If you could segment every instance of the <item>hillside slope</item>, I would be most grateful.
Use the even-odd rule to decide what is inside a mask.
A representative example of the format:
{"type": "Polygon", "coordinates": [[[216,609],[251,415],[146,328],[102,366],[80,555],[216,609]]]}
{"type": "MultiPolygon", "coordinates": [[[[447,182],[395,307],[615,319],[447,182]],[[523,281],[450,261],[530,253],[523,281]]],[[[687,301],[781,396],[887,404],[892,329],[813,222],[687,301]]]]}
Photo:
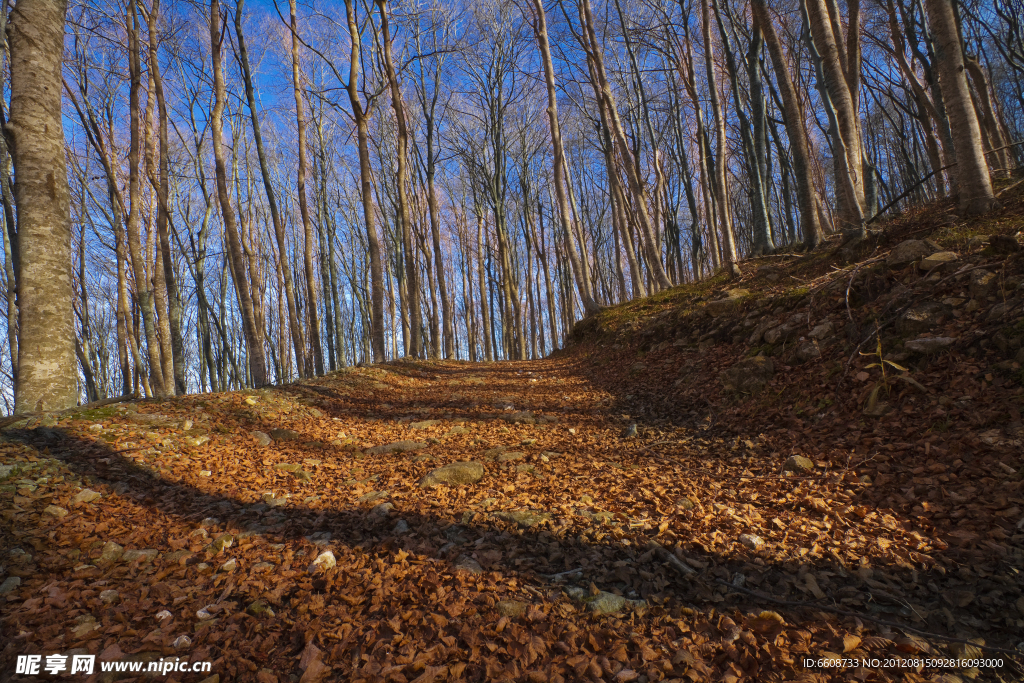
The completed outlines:
{"type": "MultiPolygon", "coordinates": [[[[570,348],[551,359],[521,363],[400,362],[346,371],[277,388],[124,404],[24,420],[4,429],[0,454],[0,679],[11,680],[18,654],[92,653],[102,661],[208,660],[220,681],[350,681],[1019,680],[1021,664],[1010,661],[1024,633],[1021,426],[1024,256],[1013,236],[1020,230],[1024,194],[1018,186],[1004,194],[1001,214],[960,224],[942,204],[892,222],[845,265],[830,251],[749,261],[742,282],[705,282],[604,311],[579,325],[570,348]],[[892,658],[1001,657],[1003,666],[918,667],[892,658]],[[881,666],[806,668],[804,659],[887,659],[881,666]],[[898,366],[872,367],[878,329],[882,356],[898,366]]],[[[173,674],[174,680],[201,680],[205,674],[173,674]]]]}

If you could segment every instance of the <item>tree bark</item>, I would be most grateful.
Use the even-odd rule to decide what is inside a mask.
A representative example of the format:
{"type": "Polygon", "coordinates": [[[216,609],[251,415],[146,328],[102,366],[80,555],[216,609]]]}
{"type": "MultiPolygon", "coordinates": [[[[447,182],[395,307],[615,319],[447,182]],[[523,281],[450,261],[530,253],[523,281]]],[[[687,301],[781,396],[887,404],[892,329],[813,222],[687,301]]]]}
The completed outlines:
{"type": "Polygon", "coordinates": [[[229,191],[223,139],[223,113],[226,101],[226,94],[221,56],[222,44],[220,7],[219,0],[210,0],[210,33],[215,103],[210,120],[218,196],[224,225],[224,238],[229,268],[235,287],[243,324],[243,334],[247,349],[248,365],[251,381],[256,387],[267,385],[266,366],[262,330],[256,326],[253,303],[249,289],[239,233],[229,191]]]}
{"type": "Polygon", "coordinates": [[[416,256],[412,241],[411,214],[407,192],[408,169],[407,171],[409,137],[404,103],[393,61],[389,15],[389,11],[386,0],[376,0],[381,18],[382,48],[386,75],[390,89],[392,107],[396,122],[396,149],[398,212],[398,219],[401,224],[401,237],[404,257],[409,316],[409,346],[412,357],[422,357],[420,289],[416,256]]]}
{"type": "Polygon", "coordinates": [[[309,342],[312,352],[313,369],[318,376],[324,373],[323,351],[320,336],[320,326],[313,257],[314,238],[306,194],[306,180],[307,168],[306,151],[307,135],[301,84],[296,4],[295,0],[289,0],[291,37],[291,50],[292,82],[296,108],[298,169],[297,170],[297,190],[300,213],[302,219],[304,244],[303,259],[307,299],[306,306],[309,323],[309,342]]]}
{"type": "Polygon", "coordinates": [[[790,76],[788,64],[779,38],[769,15],[766,0],[751,0],[754,17],[763,34],[773,65],[783,105],[783,116],[792,156],[792,164],[796,182],[804,246],[810,250],[820,243],[822,231],[818,221],[808,138],[804,125],[804,119],[796,89],[790,76]]]}
{"type": "Polygon", "coordinates": [[[956,155],[960,212],[968,216],[986,213],[997,206],[983,149],[981,128],[975,111],[966,77],[964,60],[953,5],[954,0],[925,0],[929,28],[933,38],[939,84],[952,132],[954,151],[956,155]]]}
{"type": "Polygon", "coordinates": [[[66,409],[75,406],[78,401],[73,304],[70,197],[65,158],[61,107],[64,24],[67,0],[19,0],[12,12],[8,28],[11,54],[11,116],[4,132],[12,154],[15,176],[15,199],[18,209],[18,233],[19,379],[15,395],[15,414],[66,409]]]}

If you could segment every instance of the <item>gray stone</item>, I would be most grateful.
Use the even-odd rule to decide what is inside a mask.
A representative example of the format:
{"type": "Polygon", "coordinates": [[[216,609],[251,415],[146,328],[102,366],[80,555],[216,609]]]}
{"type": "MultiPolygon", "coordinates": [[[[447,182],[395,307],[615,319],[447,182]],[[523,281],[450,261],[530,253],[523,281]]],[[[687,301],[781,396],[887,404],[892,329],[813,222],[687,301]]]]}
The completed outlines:
{"type": "Polygon", "coordinates": [[[81,615],[75,619],[75,626],[70,630],[78,641],[97,629],[101,628],[101,624],[97,622],[96,618],[92,615],[81,615]]]}
{"type": "Polygon", "coordinates": [[[440,420],[425,420],[411,423],[410,426],[413,429],[421,430],[430,428],[440,424],[440,420]]]}
{"type": "Polygon", "coordinates": [[[950,314],[950,307],[940,302],[932,300],[921,303],[906,311],[899,319],[897,326],[900,333],[906,335],[917,335],[931,330],[944,322],[950,314]]]}
{"type": "Polygon", "coordinates": [[[761,392],[774,375],[775,371],[774,364],[770,358],[763,356],[757,356],[741,360],[728,369],[719,373],[720,380],[726,391],[748,394],[755,394],[761,392]]]}
{"type": "Polygon", "coordinates": [[[736,312],[741,308],[743,299],[749,296],[749,291],[745,289],[733,289],[725,292],[723,297],[719,299],[707,302],[705,309],[710,316],[717,317],[724,316],[736,312]]]}
{"type": "Polygon", "coordinates": [[[8,594],[20,586],[21,582],[21,577],[11,576],[4,580],[2,584],[0,584],[0,595],[8,594]]]}
{"type": "Polygon", "coordinates": [[[420,488],[430,488],[441,484],[454,485],[474,484],[482,479],[485,471],[481,463],[473,461],[464,461],[450,464],[434,470],[430,472],[419,481],[420,488]]]}
{"type": "Polygon", "coordinates": [[[119,602],[120,598],[119,591],[112,589],[108,589],[103,591],[99,594],[99,598],[104,604],[111,605],[119,602]]]}
{"type": "Polygon", "coordinates": [[[184,440],[187,445],[194,447],[199,447],[209,442],[209,437],[205,435],[201,435],[199,436],[187,436],[184,440]]]}
{"type": "Polygon", "coordinates": [[[410,527],[407,521],[403,519],[399,519],[393,530],[393,533],[398,535],[407,533],[410,527]]]}
{"type": "Polygon", "coordinates": [[[817,344],[812,341],[804,341],[799,343],[794,353],[796,360],[802,363],[821,356],[821,352],[817,344]]]}
{"type": "Polygon", "coordinates": [[[519,527],[527,528],[535,526],[552,519],[552,514],[547,512],[535,510],[515,510],[513,511],[504,511],[493,513],[494,517],[501,520],[517,524],[519,527]]]}
{"type": "Polygon", "coordinates": [[[271,437],[267,434],[261,431],[252,431],[252,436],[256,439],[259,445],[265,447],[271,445],[273,441],[271,437]]]}
{"type": "Polygon", "coordinates": [[[988,248],[989,251],[995,254],[1006,255],[1014,254],[1021,251],[1021,246],[1013,236],[1007,235],[994,235],[990,237],[988,248]]]}
{"type": "Polygon", "coordinates": [[[16,466],[12,465],[0,465],[0,481],[5,480],[15,475],[16,466]]]}
{"type": "Polygon", "coordinates": [[[749,549],[755,551],[760,549],[766,544],[759,536],[752,534],[741,534],[738,539],[740,543],[749,549]]]}
{"type": "Polygon", "coordinates": [[[299,440],[302,436],[297,432],[290,429],[274,429],[269,431],[269,436],[276,441],[286,442],[299,440]]]}
{"type": "Polygon", "coordinates": [[[524,616],[527,613],[529,605],[525,602],[513,600],[500,600],[495,605],[495,609],[500,615],[511,618],[516,618],[524,616]]]}
{"type": "Polygon", "coordinates": [[[816,326],[808,333],[808,337],[815,340],[822,341],[831,338],[834,333],[834,327],[832,322],[826,321],[816,326]]]}
{"type": "Polygon", "coordinates": [[[815,467],[814,462],[804,456],[793,455],[786,460],[783,466],[783,472],[795,472],[800,473],[813,471],[815,467]]]}
{"type": "Polygon", "coordinates": [[[774,346],[778,344],[787,342],[797,335],[798,327],[790,323],[785,323],[764,331],[763,337],[764,341],[774,346]]]}
{"type": "Polygon", "coordinates": [[[601,615],[616,614],[631,609],[644,609],[647,605],[646,601],[640,600],[631,600],[613,593],[601,591],[597,596],[586,602],[586,610],[594,614],[601,615]]]}
{"type": "Polygon", "coordinates": [[[388,497],[389,493],[386,491],[372,491],[358,497],[356,502],[362,503],[373,502],[381,500],[388,497]]]}
{"type": "Polygon", "coordinates": [[[52,517],[60,519],[68,515],[68,511],[61,507],[52,505],[48,505],[43,511],[42,515],[52,517]]]}
{"type": "Polygon", "coordinates": [[[131,549],[125,551],[122,555],[121,560],[125,562],[151,562],[158,556],[158,549],[131,549]]]}
{"type": "Polygon", "coordinates": [[[296,463],[279,463],[274,466],[275,469],[280,470],[291,473],[297,472],[301,469],[301,465],[296,463]]]}
{"type": "Polygon", "coordinates": [[[321,571],[326,571],[332,569],[336,566],[336,559],[332,551],[327,550],[318,555],[317,557],[309,567],[309,573],[315,573],[321,571]]]}
{"type": "Polygon", "coordinates": [[[81,504],[90,503],[102,497],[102,494],[99,493],[90,489],[84,489],[79,492],[73,497],[72,502],[77,505],[81,504]]]}
{"type": "Polygon", "coordinates": [[[419,450],[427,447],[427,443],[408,440],[403,440],[388,444],[380,445],[367,449],[365,453],[371,455],[385,454],[395,452],[407,452],[419,450]]]}
{"type": "Polygon", "coordinates": [[[275,565],[271,563],[267,562],[260,562],[253,565],[251,569],[253,573],[261,573],[273,571],[275,569],[275,565]]]}
{"type": "Polygon", "coordinates": [[[255,600],[247,606],[246,611],[251,615],[255,617],[272,617],[276,615],[273,610],[264,600],[255,600]]]}
{"type": "Polygon", "coordinates": [[[948,269],[957,263],[958,257],[956,253],[949,251],[940,251],[921,259],[918,266],[921,270],[928,271],[935,269],[948,269]]]}
{"type": "Polygon", "coordinates": [[[101,555],[97,558],[97,562],[103,562],[110,563],[118,561],[124,553],[123,547],[109,540],[102,548],[101,555]]]}
{"type": "Polygon", "coordinates": [[[981,270],[976,270],[971,273],[969,288],[971,297],[977,299],[986,298],[993,293],[997,284],[998,278],[997,274],[989,271],[981,270]]]}
{"type": "Polygon", "coordinates": [[[368,515],[372,518],[379,519],[385,519],[395,508],[394,504],[388,502],[375,505],[370,511],[368,515]]]}
{"type": "Polygon", "coordinates": [[[923,258],[936,251],[922,240],[906,240],[895,247],[886,258],[886,265],[890,268],[899,268],[923,258]]]}
{"type": "Polygon", "coordinates": [[[514,413],[511,415],[504,418],[507,422],[513,423],[534,424],[536,423],[536,419],[532,411],[520,411],[514,413]]]}
{"type": "Polygon", "coordinates": [[[300,469],[291,473],[294,478],[299,481],[304,482],[308,482],[312,481],[312,474],[305,470],[300,469]]]}
{"type": "Polygon", "coordinates": [[[483,573],[483,569],[477,561],[470,557],[463,555],[456,560],[454,567],[455,567],[456,571],[460,571],[478,575],[483,573]]]}
{"type": "Polygon", "coordinates": [[[520,460],[525,458],[525,453],[521,452],[512,451],[501,454],[497,456],[497,462],[506,462],[511,461],[520,460]]]}
{"type": "Polygon", "coordinates": [[[918,353],[928,355],[939,353],[947,349],[957,341],[957,338],[949,337],[925,337],[917,339],[911,340],[904,342],[904,349],[910,352],[918,353]]]}

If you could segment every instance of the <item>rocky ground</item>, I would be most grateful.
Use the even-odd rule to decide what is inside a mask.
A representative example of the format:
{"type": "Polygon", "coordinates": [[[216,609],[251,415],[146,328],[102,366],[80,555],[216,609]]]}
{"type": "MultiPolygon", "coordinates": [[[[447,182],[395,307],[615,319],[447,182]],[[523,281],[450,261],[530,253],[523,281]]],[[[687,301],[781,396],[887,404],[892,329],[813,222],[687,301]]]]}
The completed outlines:
{"type": "Polygon", "coordinates": [[[709,281],[604,312],[578,326],[571,349],[545,361],[488,364],[404,362],[348,370],[310,381],[264,390],[135,402],[8,423],[0,452],[0,680],[12,680],[17,654],[86,653],[148,661],[167,656],[210,661],[219,681],[549,681],[1020,680],[1024,634],[1024,498],[1021,491],[1024,268],[1014,194],[989,223],[957,223],[942,206],[900,220],[852,251],[770,257],[748,265],[742,282],[709,281]],[[1002,658],[1003,667],[894,665],[897,658],[1002,658]],[[887,667],[806,668],[806,659],[888,659],[887,667]]]}

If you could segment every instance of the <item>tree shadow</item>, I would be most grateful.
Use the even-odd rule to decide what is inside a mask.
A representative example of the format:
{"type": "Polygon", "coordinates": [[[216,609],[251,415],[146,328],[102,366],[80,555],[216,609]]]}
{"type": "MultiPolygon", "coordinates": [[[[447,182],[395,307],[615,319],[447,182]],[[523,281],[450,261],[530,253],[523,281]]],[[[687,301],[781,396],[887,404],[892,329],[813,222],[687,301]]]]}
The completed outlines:
{"type": "MultiPolygon", "coordinates": [[[[1006,608],[1024,599],[1020,581],[1000,574],[955,572],[938,563],[927,569],[902,560],[852,567],[837,555],[815,554],[779,562],[772,554],[690,544],[677,549],[672,560],[654,542],[666,542],[657,526],[614,510],[600,516],[580,505],[518,517],[507,514],[524,505],[469,509],[457,490],[426,491],[419,501],[406,494],[360,502],[352,496],[332,496],[333,470],[317,471],[313,486],[326,497],[302,499],[307,487],[284,476],[276,485],[296,493],[281,506],[239,490],[229,471],[212,477],[209,486],[177,477],[173,471],[63,428],[9,429],[7,438],[48,452],[113,503],[139,517],[121,520],[126,526],[167,523],[158,559],[148,565],[117,563],[74,571],[74,563],[93,564],[103,547],[84,545],[81,560],[50,563],[46,579],[25,582],[36,593],[42,584],[66,581],[78,586],[177,583],[191,587],[179,601],[171,590],[149,589],[150,604],[191,616],[216,594],[221,604],[234,604],[218,626],[195,624],[192,655],[218,660],[241,680],[254,680],[256,668],[296,657],[313,641],[336,676],[352,680],[408,680],[439,665],[468,680],[611,680],[623,670],[639,671],[650,680],[677,678],[689,671],[716,677],[734,671],[753,678],[798,675],[802,653],[844,652],[844,635],[868,626],[863,644],[848,648],[854,656],[930,650],[905,638],[898,625],[954,637],[983,637],[988,644],[1010,649],[1021,636],[1020,623],[1006,608]],[[596,590],[646,602],[646,609],[599,616],[591,611],[596,590]],[[323,574],[306,569],[322,549],[331,548],[339,566],[323,574]],[[254,600],[264,600],[279,616],[269,620],[245,614],[254,600]],[[211,546],[221,532],[232,534],[236,549],[217,552],[211,546]],[[402,620],[415,611],[441,615],[406,629],[402,620]],[[217,569],[226,559],[237,554],[242,563],[232,574],[217,569]],[[763,609],[778,612],[786,626],[754,617],[763,609]],[[274,560],[268,574],[256,572],[255,556],[274,560]],[[821,616],[832,608],[863,616],[821,616]],[[503,599],[525,601],[530,607],[497,605],[503,599]],[[373,507],[391,501],[394,510],[373,507]]],[[[279,391],[318,400],[327,417],[353,418],[353,410],[393,420],[424,400],[395,400],[393,409],[382,412],[377,401],[355,402],[347,395],[347,412],[332,414],[330,403],[341,396],[327,386],[289,385],[279,391]]],[[[34,617],[17,601],[5,604],[3,629],[22,654],[46,645],[18,631],[34,617]]],[[[502,488],[526,476],[513,463],[490,463],[479,485],[500,500],[502,488]]],[[[92,530],[105,507],[74,507],[70,518],[47,526],[44,517],[31,518],[50,533],[76,520],[92,530]]],[[[166,639],[140,644],[140,636],[160,623],[141,616],[132,636],[115,637],[114,641],[173,654],[166,639]]],[[[290,457],[349,458],[352,454],[318,445],[285,444],[281,451],[290,457]]],[[[97,612],[105,624],[126,618],[124,610],[83,599],[67,608],[97,612]]],[[[436,377],[456,378],[481,374],[473,369],[430,368],[436,377]]],[[[704,506],[672,514],[673,525],[696,523],[704,506]]],[[[7,538],[23,535],[11,514],[4,522],[7,538]]],[[[8,647],[0,659],[5,672],[15,652],[8,647]]],[[[469,408],[450,415],[479,419],[469,408]]],[[[404,377],[424,370],[406,363],[404,377]]]]}

